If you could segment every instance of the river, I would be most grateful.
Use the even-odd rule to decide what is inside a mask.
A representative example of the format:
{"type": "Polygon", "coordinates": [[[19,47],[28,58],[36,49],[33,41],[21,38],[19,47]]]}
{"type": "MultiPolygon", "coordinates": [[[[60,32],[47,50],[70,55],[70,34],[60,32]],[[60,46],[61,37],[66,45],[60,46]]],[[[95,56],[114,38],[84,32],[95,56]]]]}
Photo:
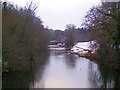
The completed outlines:
{"type": "Polygon", "coordinates": [[[50,56],[47,63],[45,64],[47,65],[44,65],[45,70],[44,71],[42,74],[42,78],[39,78],[39,77],[41,73],[40,74],[39,69],[37,73],[36,73],[34,85],[33,87],[36,88],[41,88],[39,87],[45,88],[43,87],[48,88],[61,88],[59,87],[66,88],[78,88],[83,87],[83,88],[87,87],[87,88],[91,86],[89,80],[89,76],[88,72],[89,66],[90,61],[84,58],[79,57],[72,55],[64,53],[65,52],[61,53],[56,51],[53,51],[50,56]]]}
{"type": "Polygon", "coordinates": [[[13,74],[13,73],[6,77],[8,78],[4,79],[3,87],[6,88],[4,87],[15,88],[13,87],[20,88],[97,88],[106,87],[110,88],[115,86],[113,71],[110,70],[105,68],[102,65],[102,68],[97,64],[93,62],[88,59],[81,57],[75,56],[77,55],[72,55],[63,51],[56,51],[52,50],[48,55],[44,54],[40,55],[40,59],[38,56],[38,60],[34,61],[34,63],[32,62],[31,72],[18,72],[13,74]],[[5,81],[6,79],[6,83],[5,81]]]}

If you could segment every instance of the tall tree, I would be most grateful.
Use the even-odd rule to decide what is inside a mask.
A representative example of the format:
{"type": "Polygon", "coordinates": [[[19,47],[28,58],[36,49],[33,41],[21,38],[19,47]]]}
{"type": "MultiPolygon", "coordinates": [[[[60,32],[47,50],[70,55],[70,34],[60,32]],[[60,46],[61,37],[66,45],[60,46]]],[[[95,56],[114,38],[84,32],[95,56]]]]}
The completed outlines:
{"type": "Polygon", "coordinates": [[[89,30],[90,35],[93,41],[94,39],[96,43],[93,44],[95,45],[91,45],[95,47],[98,43],[99,45],[99,56],[97,57],[103,58],[105,59],[101,59],[101,61],[106,62],[112,62],[116,63],[116,67],[114,68],[119,67],[120,63],[120,55],[119,57],[120,52],[119,48],[120,42],[120,2],[102,2],[100,6],[94,7],[89,11],[85,18],[85,24],[84,22],[85,27],[89,30]]]}
{"type": "Polygon", "coordinates": [[[76,29],[75,25],[71,24],[67,24],[69,25],[66,25],[65,36],[66,34],[66,41],[65,42],[68,49],[70,49],[73,45],[74,47],[74,45],[76,41],[76,29]]]}
{"type": "Polygon", "coordinates": [[[31,3],[31,4],[24,8],[17,8],[16,6],[12,5],[7,2],[5,2],[3,3],[2,18],[3,19],[2,21],[3,27],[2,25],[3,33],[3,51],[2,49],[3,55],[3,72],[5,68],[5,70],[12,69],[12,70],[15,69],[19,70],[20,69],[23,67],[25,67],[30,64],[29,63],[30,60],[34,60],[35,59],[35,55],[38,55],[38,53],[46,49],[48,44],[48,33],[47,31],[42,24],[42,22],[40,18],[36,17],[35,12],[35,11],[37,7],[31,3]]]}

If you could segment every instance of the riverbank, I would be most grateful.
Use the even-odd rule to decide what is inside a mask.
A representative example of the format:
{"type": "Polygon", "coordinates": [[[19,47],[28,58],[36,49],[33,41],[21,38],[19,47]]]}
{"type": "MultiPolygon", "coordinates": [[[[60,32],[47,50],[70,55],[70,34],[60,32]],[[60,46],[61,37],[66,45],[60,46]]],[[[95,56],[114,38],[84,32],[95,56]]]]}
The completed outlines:
{"type": "Polygon", "coordinates": [[[67,48],[54,45],[50,46],[49,49],[51,50],[62,51],[66,51],[66,53],[71,53],[69,54],[77,55],[79,57],[83,57],[95,62],[96,63],[104,64],[105,65],[112,69],[116,70],[116,71],[120,72],[120,65],[112,60],[102,60],[107,56],[103,56],[101,59],[100,55],[101,56],[98,52],[99,52],[99,49],[95,50],[91,49],[90,46],[90,42],[78,42],[78,43],[71,48],[72,49],[67,49],[67,48]]]}
{"type": "Polygon", "coordinates": [[[69,53],[58,51],[51,50],[49,57],[47,54],[41,55],[41,57],[39,57],[39,60],[35,60],[40,62],[35,62],[33,66],[35,66],[35,69],[32,69],[28,71],[24,71],[18,72],[19,71],[11,72],[4,74],[3,83],[3,87],[6,88],[32,88],[30,87],[35,88],[94,88],[98,87],[98,88],[105,87],[104,85],[105,85],[109,86],[109,88],[115,86],[111,86],[108,85],[113,85],[114,77],[118,76],[120,75],[115,74],[114,71],[107,67],[101,64],[101,66],[99,63],[95,63],[92,61],[86,58],[80,57],[78,57],[69,53]],[[104,80],[105,80],[105,84],[104,84],[104,80]],[[42,57],[43,55],[45,57],[42,57]],[[102,79],[102,83],[101,81],[102,79]],[[99,83],[97,83],[98,81],[99,83]],[[99,86],[97,85],[99,84],[99,86]],[[117,76],[114,76],[115,75],[117,76]],[[94,82],[95,81],[97,82],[94,82]]]}
{"type": "Polygon", "coordinates": [[[98,56],[101,56],[97,54],[97,52],[96,50],[96,54],[94,54],[90,52],[85,53],[73,52],[69,52],[70,54],[77,55],[79,57],[83,57],[88,59],[96,63],[103,64],[110,68],[115,70],[119,72],[120,72],[120,65],[117,63],[116,63],[109,61],[108,62],[102,61],[101,63],[101,59],[103,59],[98,56]]]}

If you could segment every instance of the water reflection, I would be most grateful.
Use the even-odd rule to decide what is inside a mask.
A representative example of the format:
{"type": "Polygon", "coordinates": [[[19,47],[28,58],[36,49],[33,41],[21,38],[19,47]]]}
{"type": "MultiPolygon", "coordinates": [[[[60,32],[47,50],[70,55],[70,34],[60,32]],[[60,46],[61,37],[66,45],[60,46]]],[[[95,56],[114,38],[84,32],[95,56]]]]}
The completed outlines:
{"type": "MultiPolygon", "coordinates": [[[[43,73],[39,73],[39,69],[37,73],[36,71],[36,76],[41,76],[41,78],[37,78],[37,80],[35,80],[35,85],[31,86],[34,88],[112,88],[116,86],[116,80],[115,76],[116,74],[118,79],[118,74],[117,74],[111,70],[106,67],[102,65],[96,64],[87,59],[80,57],[75,56],[70,54],[68,54],[62,51],[63,52],[57,51],[51,51],[50,57],[48,59],[48,63],[43,67],[45,67],[43,73]]],[[[117,85],[119,85],[118,83],[117,85]]],[[[119,78],[118,80],[119,81],[119,78]]]]}
{"type": "Polygon", "coordinates": [[[72,68],[74,69],[76,65],[76,62],[77,56],[76,56],[69,54],[65,54],[65,58],[66,64],[68,67],[69,68],[73,69],[72,68]]]}
{"type": "Polygon", "coordinates": [[[120,78],[120,74],[118,72],[111,69],[107,67],[102,64],[96,64],[92,62],[90,62],[89,65],[89,79],[91,83],[91,87],[102,88],[118,88],[119,89],[120,84],[119,83],[120,79],[118,78],[120,78]]]}
{"type": "MultiPolygon", "coordinates": [[[[30,84],[30,88],[33,88],[33,86],[37,86],[37,83],[36,82],[40,81],[38,80],[42,78],[43,72],[46,67],[44,66],[47,66],[49,56],[49,52],[40,52],[42,53],[38,53],[40,54],[35,56],[35,60],[33,61],[32,68],[34,73],[34,77],[32,78],[34,78],[32,82],[30,84]]],[[[40,82],[41,88],[43,86],[40,82]]]]}
{"type": "Polygon", "coordinates": [[[89,74],[89,80],[91,84],[91,88],[95,88],[93,87],[98,88],[100,88],[102,86],[102,82],[101,78],[100,73],[98,70],[98,68],[97,64],[93,63],[94,62],[89,62],[89,72],[88,70],[89,74]]]}
{"type": "MultiPolygon", "coordinates": [[[[48,63],[44,66],[45,68],[43,73],[42,74],[42,78],[37,78],[37,80],[35,82],[34,86],[31,87],[35,88],[88,88],[90,87],[88,81],[88,63],[89,61],[87,59],[74,56],[73,55],[67,54],[64,52],[62,52],[52,51],[49,58],[48,59],[48,63]]],[[[38,69],[38,73],[37,71],[36,76],[41,76],[41,72],[40,74],[38,69]]]]}
{"type": "Polygon", "coordinates": [[[30,84],[34,85],[34,82],[37,81],[38,77],[40,79],[42,75],[42,73],[44,70],[44,66],[47,62],[47,58],[49,57],[49,53],[48,52],[42,53],[44,52],[38,54],[40,55],[35,54],[37,55],[35,56],[34,59],[35,60],[29,61],[29,64],[27,68],[27,69],[20,71],[12,72],[8,73],[4,73],[2,76],[2,88],[28,88],[32,85],[30,84]],[[37,77],[36,72],[36,70],[38,74],[38,70],[39,70],[39,74],[37,77]]]}
{"type": "Polygon", "coordinates": [[[120,75],[116,72],[102,65],[98,64],[96,64],[85,58],[79,57],[66,53],[63,51],[50,51],[50,53],[40,53],[34,57],[36,59],[30,62],[30,70],[26,71],[16,72],[3,75],[3,87],[6,88],[27,88],[29,87],[30,89],[37,88],[110,88],[119,87],[120,85],[119,83],[120,79],[120,75]]]}

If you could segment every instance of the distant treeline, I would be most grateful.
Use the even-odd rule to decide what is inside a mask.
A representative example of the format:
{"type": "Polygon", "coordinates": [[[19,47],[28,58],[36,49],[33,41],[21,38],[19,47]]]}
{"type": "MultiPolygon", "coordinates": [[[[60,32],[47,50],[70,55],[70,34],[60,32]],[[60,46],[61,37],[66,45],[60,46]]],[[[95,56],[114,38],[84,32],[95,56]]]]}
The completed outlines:
{"type": "Polygon", "coordinates": [[[50,37],[51,42],[53,40],[55,40],[56,41],[65,43],[66,39],[66,38],[70,38],[69,39],[73,37],[75,37],[73,39],[74,43],[79,42],[89,41],[89,34],[87,30],[88,29],[82,28],[76,28],[73,24],[69,24],[65,26],[69,26],[67,27],[66,28],[64,31],[60,30],[57,30],[49,29],[50,37]],[[70,37],[68,37],[69,35],[70,37]],[[71,28],[68,28],[69,27],[71,28]],[[71,36],[70,35],[71,33],[71,36]]]}
{"type": "Polygon", "coordinates": [[[27,67],[29,65],[29,61],[35,59],[35,55],[39,55],[39,53],[46,50],[49,42],[49,33],[47,29],[42,25],[42,22],[40,18],[35,15],[35,10],[37,9],[36,5],[35,5],[31,3],[30,4],[25,6],[24,8],[18,7],[7,2],[3,2],[2,7],[2,32],[3,38],[2,36],[3,41],[2,50],[3,68],[3,72],[5,71],[16,70],[20,70],[27,67]]]}

